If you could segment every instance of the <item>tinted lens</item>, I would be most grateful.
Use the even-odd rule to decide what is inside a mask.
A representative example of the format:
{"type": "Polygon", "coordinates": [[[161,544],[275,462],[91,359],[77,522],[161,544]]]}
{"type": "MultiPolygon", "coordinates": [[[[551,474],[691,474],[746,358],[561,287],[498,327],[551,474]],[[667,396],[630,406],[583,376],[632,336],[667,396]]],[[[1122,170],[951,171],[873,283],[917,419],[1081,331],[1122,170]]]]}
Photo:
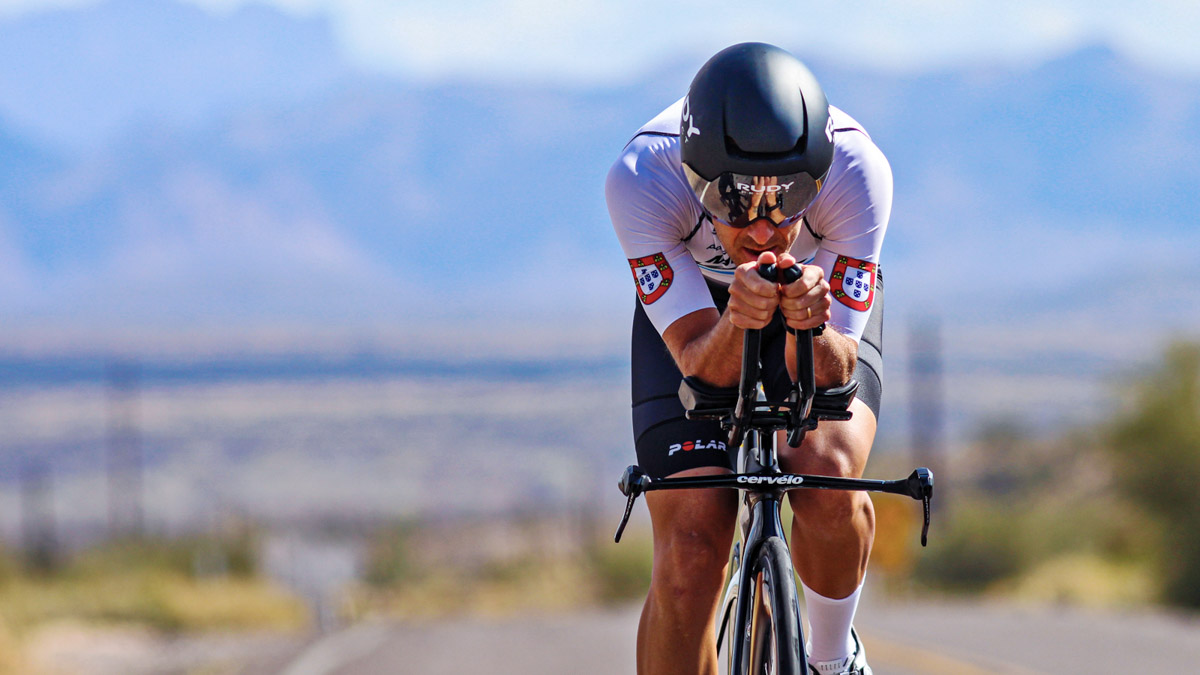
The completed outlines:
{"type": "Polygon", "coordinates": [[[713,181],[706,181],[684,164],[684,169],[691,185],[709,215],[727,225],[737,228],[744,228],[754,221],[763,218],[769,219],[777,226],[789,225],[797,220],[814,200],[820,189],[820,179],[813,179],[807,172],[780,176],[754,176],[738,174],[723,174],[713,181]]]}

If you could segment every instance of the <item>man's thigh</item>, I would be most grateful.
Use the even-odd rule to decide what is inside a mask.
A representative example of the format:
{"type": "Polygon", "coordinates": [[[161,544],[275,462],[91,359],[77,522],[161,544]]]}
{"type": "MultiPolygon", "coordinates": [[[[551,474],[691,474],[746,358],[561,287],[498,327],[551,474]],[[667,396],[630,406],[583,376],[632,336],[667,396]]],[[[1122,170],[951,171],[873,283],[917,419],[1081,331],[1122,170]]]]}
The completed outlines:
{"type": "MultiPolygon", "coordinates": [[[[651,477],[710,475],[730,472],[732,463],[726,446],[727,434],[716,421],[687,420],[677,393],[683,377],[669,351],[639,303],[635,312],[632,337],[632,417],[638,465],[651,477]]],[[[695,587],[700,576],[709,576],[718,581],[732,541],[737,509],[737,494],[731,490],[694,489],[657,491],[645,494],[654,533],[656,583],[670,589],[673,581],[695,587]]]]}
{"type": "Polygon", "coordinates": [[[845,421],[822,421],[816,430],[808,432],[802,445],[798,448],[789,447],[782,434],[777,442],[781,466],[786,472],[861,478],[868,462],[876,431],[876,419],[870,406],[856,398],[849,407],[854,417],[845,421]]]}

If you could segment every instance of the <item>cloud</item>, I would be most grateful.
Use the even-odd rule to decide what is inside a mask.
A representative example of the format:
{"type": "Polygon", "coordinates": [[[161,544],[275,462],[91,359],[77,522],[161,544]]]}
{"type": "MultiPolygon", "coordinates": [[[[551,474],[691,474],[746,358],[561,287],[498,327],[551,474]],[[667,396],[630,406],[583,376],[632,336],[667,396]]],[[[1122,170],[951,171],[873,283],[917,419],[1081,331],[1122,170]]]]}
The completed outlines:
{"type": "MultiPolygon", "coordinates": [[[[1081,41],[1104,40],[1144,61],[1179,69],[1200,70],[1200,3],[1188,0],[1142,3],[1131,0],[1019,0],[1003,3],[975,0],[948,3],[937,0],[846,0],[836,3],[780,3],[776,0],[748,0],[736,4],[715,0],[693,0],[686,5],[648,0],[462,0],[452,3],[441,0],[182,0],[222,14],[251,4],[269,4],[296,15],[327,15],[337,28],[346,52],[358,63],[373,69],[422,79],[456,78],[522,80],[553,80],[568,83],[620,82],[653,69],[665,59],[702,58],[726,45],[743,40],[765,40],[851,64],[911,69],[958,60],[1036,59],[1076,47],[1081,41]]],[[[46,8],[88,4],[98,0],[0,0],[0,16],[46,8]]]]}
{"type": "Polygon", "coordinates": [[[40,11],[65,7],[73,7],[94,4],[95,0],[0,0],[0,18],[9,15],[16,15],[36,11],[40,11]]]}
{"type": "Polygon", "coordinates": [[[750,0],[734,5],[714,0],[694,0],[683,10],[678,5],[631,0],[581,0],[571,3],[524,0],[454,3],[408,0],[402,3],[379,0],[307,0],[310,4],[324,1],[358,60],[378,68],[425,76],[489,76],[620,81],[640,71],[651,70],[662,59],[694,54],[698,58],[736,41],[751,40],[774,42],[813,54],[864,65],[910,68],[925,67],[951,60],[1038,58],[1073,48],[1086,40],[1106,40],[1145,60],[1200,70],[1200,45],[1193,37],[1200,24],[1200,4],[1180,2],[1157,3],[1064,1],[995,3],[975,0],[950,4],[931,0],[897,0],[887,3],[852,0],[804,7],[765,0],[750,0]]]}

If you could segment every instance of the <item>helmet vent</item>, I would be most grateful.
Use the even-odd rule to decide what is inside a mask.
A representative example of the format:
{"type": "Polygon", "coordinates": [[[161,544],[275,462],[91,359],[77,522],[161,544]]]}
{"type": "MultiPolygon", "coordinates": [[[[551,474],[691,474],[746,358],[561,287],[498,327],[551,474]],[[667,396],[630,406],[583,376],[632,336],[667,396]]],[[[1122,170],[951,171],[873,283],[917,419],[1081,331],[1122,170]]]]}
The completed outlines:
{"type": "Polygon", "coordinates": [[[789,159],[803,154],[806,148],[806,136],[800,136],[795,145],[791,148],[777,152],[747,151],[738,146],[736,139],[726,134],[724,138],[726,152],[729,156],[751,161],[756,160],[768,161],[789,159]]]}

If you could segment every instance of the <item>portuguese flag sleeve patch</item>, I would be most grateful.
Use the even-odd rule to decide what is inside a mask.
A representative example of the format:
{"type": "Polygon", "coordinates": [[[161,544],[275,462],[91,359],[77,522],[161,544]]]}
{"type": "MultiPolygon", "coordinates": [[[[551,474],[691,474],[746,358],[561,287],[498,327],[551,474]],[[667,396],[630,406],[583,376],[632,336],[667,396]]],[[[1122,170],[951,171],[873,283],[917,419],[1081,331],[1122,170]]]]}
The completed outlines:
{"type": "Polygon", "coordinates": [[[865,311],[871,307],[876,283],[877,264],[843,256],[838,256],[830,280],[832,294],[838,301],[854,310],[865,311]]]}
{"type": "Polygon", "coordinates": [[[628,260],[633,275],[637,286],[637,291],[642,304],[651,304],[664,295],[671,286],[673,278],[673,271],[662,252],[651,255],[628,260]]]}

